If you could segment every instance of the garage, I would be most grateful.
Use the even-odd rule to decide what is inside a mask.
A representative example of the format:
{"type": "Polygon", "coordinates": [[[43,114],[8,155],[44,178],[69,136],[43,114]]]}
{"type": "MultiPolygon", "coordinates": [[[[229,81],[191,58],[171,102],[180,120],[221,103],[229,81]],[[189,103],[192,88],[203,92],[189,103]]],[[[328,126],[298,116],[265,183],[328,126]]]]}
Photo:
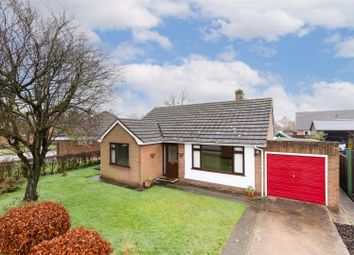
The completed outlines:
{"type": "Polygon", "coordinates": [[[271,196],[280,197],[292,199],[319,204],[326,204],[326,180],[327,156],[325,155],[304,154],[286,153],[266,152],[266,195],[271,196]]]}

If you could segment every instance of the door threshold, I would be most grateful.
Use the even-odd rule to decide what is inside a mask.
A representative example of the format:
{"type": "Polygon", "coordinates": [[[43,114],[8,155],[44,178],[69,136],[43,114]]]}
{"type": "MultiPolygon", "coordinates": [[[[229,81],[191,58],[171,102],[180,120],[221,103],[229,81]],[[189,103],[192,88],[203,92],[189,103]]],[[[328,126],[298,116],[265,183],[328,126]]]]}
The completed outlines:
{"type": "Polygon", "coordinates": [[[161,182],[170,183],[174,184],[174,183],[178,182],[178,178],[169,178],[165,176],[161,176],[159,177],[158,178],[157,176],[156,181],[161,182]]]}

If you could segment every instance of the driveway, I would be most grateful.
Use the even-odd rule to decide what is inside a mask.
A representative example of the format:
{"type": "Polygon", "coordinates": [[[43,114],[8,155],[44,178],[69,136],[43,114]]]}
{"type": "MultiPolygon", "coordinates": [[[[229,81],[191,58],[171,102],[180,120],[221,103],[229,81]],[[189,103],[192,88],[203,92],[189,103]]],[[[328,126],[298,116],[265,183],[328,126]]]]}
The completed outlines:
{"type": "MultiPolygon", "coordinates": [[[[8,154],[10,155],[0,155],[0,162],[1,162],[18,161],[19,161],[19,160],[18,156],[13,154],[8,154]]],[[[48,151],[48,154],[47,152],[46,157],[51,157],[56,155],[56,151],[48,151]]],[[[29,153],[25,153],[25,154],[28,158],[32,158],[32,155],[29,153]]]]}
{"type": "Polygon", "coordinates": [[[224,255],[243,254],[252,255],[285,255],[283,254],[292,255],[334,255],[347,255],[349,254],[343,242],[329,216],[327,209],[323,206],[283,199],[267,198],[258,201],[251,205],[240,220],[235,228],[222,253],[224,255]]]}

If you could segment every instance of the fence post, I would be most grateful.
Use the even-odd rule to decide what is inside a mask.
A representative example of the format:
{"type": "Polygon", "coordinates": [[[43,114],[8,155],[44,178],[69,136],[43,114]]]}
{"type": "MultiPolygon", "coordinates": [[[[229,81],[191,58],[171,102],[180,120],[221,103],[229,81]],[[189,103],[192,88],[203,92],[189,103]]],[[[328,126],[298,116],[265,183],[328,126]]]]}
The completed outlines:
{"type": "Polygon", "coordinates": [[[352,151],[351,149],[347,149],[346,153],[347,159],[347,194],[350,195],[352,194],[352,151]]]}

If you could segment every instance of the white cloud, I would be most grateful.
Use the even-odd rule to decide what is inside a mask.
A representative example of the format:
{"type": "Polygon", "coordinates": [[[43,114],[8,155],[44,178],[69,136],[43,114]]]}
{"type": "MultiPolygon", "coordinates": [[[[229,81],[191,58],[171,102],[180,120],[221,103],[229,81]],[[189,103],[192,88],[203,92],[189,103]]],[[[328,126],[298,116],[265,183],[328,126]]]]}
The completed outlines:
{"type": "Polygon", "coordinates": [[[334,82],[330,82],[320,81],[322,82],[317,82],[311,85],[312,93],[306,94],[302,94],[297,97],[298,109],[303,111],[312,110],[351,109],[354,109],[354,99],[353,101],[354,93],[354,83],[341,81],[334,82]]]}
{"type": "Polygon", "coordinates": [[[230,20],[220,20],[221,32],[227,36],[232,38],[251,39],[259,37],[263,38],[269,41],[276,40],[280,36],[285,34],[297,32],[303,27],[304,23],[302,20],[296,18],[291,16],[285,12],[280,10],[266,10],[263,12],[259,12],[255,10],[250,9],[248,10],[239,10],[237,16],[229,19],[230,20]]]}
{"type": "Polygon", "coordinates": [[[145,50],[142,48],[136,46],[132,43],[130,42],[126,42],[119,44],[113,52],[112,55],[113,59],[119,63],[124,63],[128,62],[133,61],[138,57],[139,57],[145,54],[145,50]]]}
{"type": "Polygon", "coordinates": [[[225,47],[224,51],[220,52],[217,56],[217,58],[224,61],[229,62],[234,60],[236,56],[236,51],[235,51],[233,46],[232,45],[228,45],[230,46],[225,47]]]}
{"type": "Polygon", "coordinates": [[[156,13],[162,16],[173,16],[182,17],[186,16],[193,15],[189,3],[188,3],[184,1],[172,1],[158,0],[154,0],[156,1],[151,1],[151,7],[154,11],[156,13]]]}
{"type": "Polygon", "coordinates": [[[238,1],[232,0],[189,0],[199,8],[196,8],[202,16],[219,22],[220,26],[218,30],[221,33],[231,38],[239,38],[243,39],[262,38],[270,41],[291,33],[301,36],[305,35],[315,27],[322,27],[330,29],[339,28],[354,28],[354,17],[351,12],[354,8],[354,1],[342,0],[334,1],[312,0],[305,1],[293,0],[282,1],[276,0],[270,0],[266,1],[262,0],[238,1]]]}
{"type": "Polygon", "coordinates": [[[157,32],[156,31],[142,30],[134,30],[133,32],[133,36],[136,41],[142,42],[153,41],[159,44],[162,48],[167,50],[172,48],[174,46],[173,45],[170,40],[166,37],[161,35],[157,32]]]}
{"type": "Polygon", "coordinates": [[[37,6],[44,7],[49,6],[53,11],[64,7],[76,15],[80,23],[85,27],[93,29],[113,30],[122,29],[140,29],[151,30],[163,24],[165,18],[171,17],[184,18],[189,17],[209,20],[209,25],[203,29],[205,38],[214,39],[222,34],[228,37],[245,39],[262,38],[270,41],[291,33],[302,36],[318,26],[330,29],[341,28],[354,28],[354,16],[351,12],[354,8],[354,1],[348,0],[325,1],[321,0],[309,0],[305,1],[293,0],[282,1],[276,0],[252,0],[246,1],[224,0],[182,0],[178,1],[170,0],[107,0],[103,2],[99,0],[59,0],[55,1],[47,0],[32,0],[37,6]]]}
{"type": "Polygon", "coordinates": [[[340,41],[341,37],[339,33],[335,33],[329,36],[324,39],[324,42],[328,44],[332,44],[336,43],[340,41]]]}
{"type": "Polygon", "coordinates": [[[183,60],[181,64],[176,65],[136,64],[129,64],[124,66],[124,75],[126,79],[125,88],[116,101],[109,104],[109,108],[121,116],[128,116],[133,113],[140,115],[146,113],[156,106],[161,106],[166,98],[182,90],[186,91],[192,103],[234,100],[234,92],[238,87],[243,89],[247,98],[272,97],[274,102],[274,110],[275,118],[279,119],[285,116],[294,119],[296,111],[342,109],[354,108],[354,83],[340,81],[336,82],[320,82],[309,84],[307,91],[296,93],[290,92],[284,87],[283,80],[275,75],[259,72],[243,62],[235,60],[227,62],[209,59],[201,56],[194,55],[183,60]]]}
{"type": "Polygon", "coordinates": [[[349,37],[347,38],[346,38],[337,42],[335,46],[336,54],[336,56],[341,57],[349,58],[353,58],[354,56],[354,37],[349,37]]]}
{"type": "Polygon", "coordinates": [[[269,58],[274,56],[277,54],[277,50],[275,48],[267,46],[267,45],[261,42],[257,42],[257,43],[251,45],[250,48],[251,51],[254,52],[258,55],[265,58],[269,58]]]}

